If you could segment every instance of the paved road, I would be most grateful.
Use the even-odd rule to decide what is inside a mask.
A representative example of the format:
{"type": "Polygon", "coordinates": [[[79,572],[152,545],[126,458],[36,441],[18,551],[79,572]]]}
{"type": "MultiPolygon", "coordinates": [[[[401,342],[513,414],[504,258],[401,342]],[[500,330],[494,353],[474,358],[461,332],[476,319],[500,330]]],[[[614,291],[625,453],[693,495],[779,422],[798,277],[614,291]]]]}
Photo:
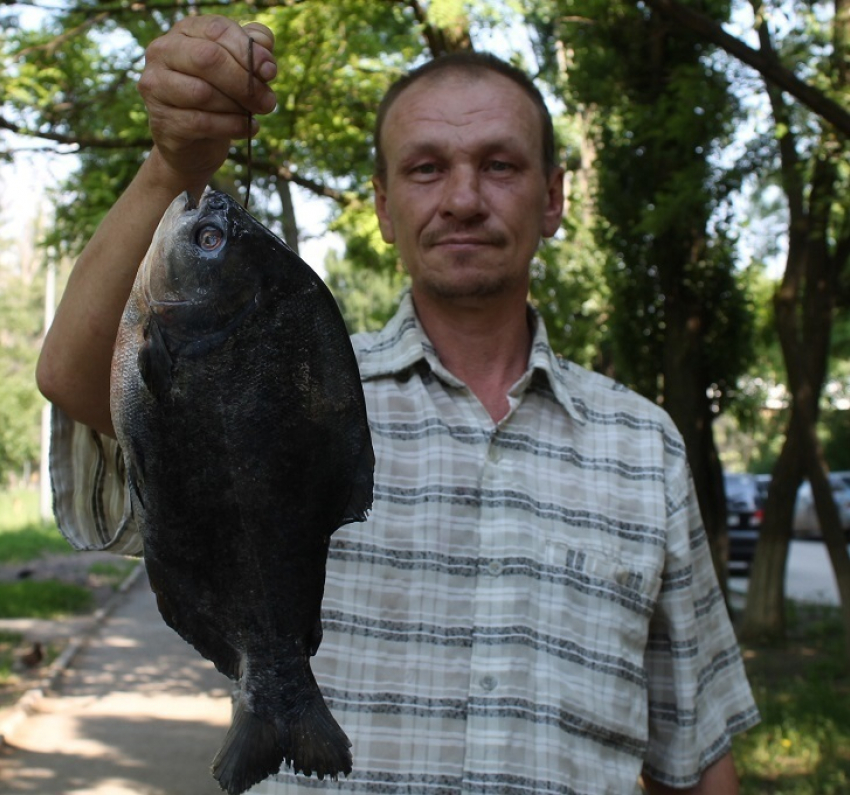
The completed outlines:
{"type": "Polygon", "coordinates": [[[835,577],[826,547],[821,541],[792,541],[786,571],[786,594],[789,599],[835,605],[839,605],[839,596],[835,577]]]}
{"type": "Polygon", "coordinates": [[[34,713],[16,723],[0,751],[0,792],[44,795],[221,795],[221,791],[209,772],[209,765],[230,723],[229,682],[163,623],[144,575],[136,581],[60,679],[55,691],[36,701],[34,713]]]}
{"type": "MultiPolygon", "coordinates": [[[[820,604],[839,605],[839,596],[835,577],[827,550],[822,542],[809,540],[804,541],[794,540],[790,544],[786,573],[785,589],[787,598],[792,600],[820,604]]],[[[730,577],[730,591],[745,594],[749,579],[741,577],[730,577]]],[[[735,607],[743,607],[742,603],[735,607]]]]}

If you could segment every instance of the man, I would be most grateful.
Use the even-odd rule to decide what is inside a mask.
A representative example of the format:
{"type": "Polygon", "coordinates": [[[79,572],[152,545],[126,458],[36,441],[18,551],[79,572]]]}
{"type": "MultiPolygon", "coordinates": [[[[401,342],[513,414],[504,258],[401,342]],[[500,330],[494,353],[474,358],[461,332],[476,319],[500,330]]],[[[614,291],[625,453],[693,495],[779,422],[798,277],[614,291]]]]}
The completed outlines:
{"type": "MultiPolygon", "coordinates": [[[[540,239],[556,233],[562,212],[562,170],[555,164],[550,120],[540,95],[525,77],[495,60],[474,56],[435,62],[393,87],[379,110],[376,140],[376,209],[383,237],[395,245],[411,276],[411,290],[384,331],[355,338],[377,458],[374,510],[367,524],[343,527],[333,537],[323,611],[324,640],[313,666],[330,707],[354,744],[355,771],[337,784],[282,773],[252,790],[276,795],[331,787],[344,792],[461,793],[634,793],[641,773],[650,792],[737,793],[729,739],[758,720],[711,563],[680,438],[664,412],[621,386],[554,357],[540,319],[528,309],[529,264],[540,239]]],[[[58,510],[64,531],[77,545],[139,551],[131,520],[121,519],[120,482],[87,477],[116,460],[114,448],[82,426],[112,435],[108,404],[109,359],[120,313],[157,221],[173,197],[183,189],[199,193],[225,158],[232,139],[247,135],[245,111],[270,112],[275,98],[267,87],[247,93],[247,34],[255,38],[255,75],[265,84],[275,73],[270,31],[213,17],[190,17],[152,45],[141,84],[157,146],[83,252],[73,272],[39,362],[39,385],[58,408],[53,456],[58,510]],[[103,508],[94,517],[73,498],[81,490],[103,508]]]]}

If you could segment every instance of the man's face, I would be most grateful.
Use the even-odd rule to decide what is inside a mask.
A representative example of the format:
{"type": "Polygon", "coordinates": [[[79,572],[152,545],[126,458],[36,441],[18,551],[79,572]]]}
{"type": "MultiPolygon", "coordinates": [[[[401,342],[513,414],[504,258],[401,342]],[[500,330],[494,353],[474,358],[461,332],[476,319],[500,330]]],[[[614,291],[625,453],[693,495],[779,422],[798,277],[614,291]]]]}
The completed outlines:
{"type": "Polygon", "coordinates": [[[527,293],[529,265],[541,236],[552,236],[559,227],[563,204],[562,169],[548,176],[543,168],[542,125],[539,110],[521,88],[504,76],[491,72],[471,76],[462,72],[447,72],[421,79],[402,92],[389,109],[381,135],[387,166],[385,180],[375,180],[377,215],[384,240],[395,244],[412,280],[414,294],[453,300],[522,293],[523,301],[527,293]]]}

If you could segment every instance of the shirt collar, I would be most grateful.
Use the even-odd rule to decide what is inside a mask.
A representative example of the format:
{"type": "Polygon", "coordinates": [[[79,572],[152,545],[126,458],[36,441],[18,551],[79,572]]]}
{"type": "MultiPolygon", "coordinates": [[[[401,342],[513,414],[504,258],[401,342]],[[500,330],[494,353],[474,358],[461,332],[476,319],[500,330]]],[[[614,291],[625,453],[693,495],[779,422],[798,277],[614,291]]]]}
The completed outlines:
{"type": "MultiPolygon", "coordinates": [[[[400,374],[418,365],[425,365],[442,380],[455,387],[462,387],[463,383],[443,367],[432,344],[418,321],[410,292],[406,290],[401,299],[397,312],[381,331],[371,335],[357,335],[353,340],[357,352],[363,381],[400,374]]],[[[542,379],[557,400],[571,417],[582,423],[586,420],[582,402],[573,400],[573,388],[578,386],[571,371],[577,366],[558,356],[551,349],[545,324],[536,309],[529,306],[534,331],[528,369],[511,390],[511,396],[519,398],[532,383],[542,379]]]]}

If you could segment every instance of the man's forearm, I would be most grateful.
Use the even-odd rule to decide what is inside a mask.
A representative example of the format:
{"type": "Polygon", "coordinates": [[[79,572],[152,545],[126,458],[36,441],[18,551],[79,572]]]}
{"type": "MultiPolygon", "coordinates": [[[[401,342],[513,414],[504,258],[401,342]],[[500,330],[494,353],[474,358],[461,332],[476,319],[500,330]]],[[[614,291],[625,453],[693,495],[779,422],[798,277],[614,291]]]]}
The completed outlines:
{"type": "Polygon", "coordinates": [[[81,254],[73,270],[42,349],[37,370],[38,385],[47,398],[60,407],[70,416],[105,433],[113,434],[109,408],[109,381],[112,352],[118,325],[137,271],[160,219],[173,198],[184,189],[201,190],[203,185],[180,185],[162,162],[154,150],[126,191],[110,210],[81,254]]]}

